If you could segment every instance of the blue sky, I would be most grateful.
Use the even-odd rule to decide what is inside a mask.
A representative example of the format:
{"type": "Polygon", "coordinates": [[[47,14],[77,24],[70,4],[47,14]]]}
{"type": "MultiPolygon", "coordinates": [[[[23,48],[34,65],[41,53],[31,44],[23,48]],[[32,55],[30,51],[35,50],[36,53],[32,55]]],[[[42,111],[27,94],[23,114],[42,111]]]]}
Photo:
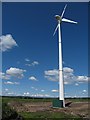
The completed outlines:
{"type": "MultiPolygon", "coordinates": [[[[2,32],[3,34],[0,39],[2,40],[2,49],[0,49],[3,53],[3,69],[1,73],[2,77],[3,87],[3,95],[17,95],[40,96],[58,96],[58,34],[57,32],[53,38],[53,33],[57,24],[57,22],[54,16],[57,14],[61,14],[64,7],[66,3],[3,3],[2,10],[2,21],[3,19],[2,32]]],[[[67,3],[67,8],[64,15],[66,19],[67,18],[78,22],[78,24],[62,23],[61,27],[62,31],[62,36],[63,56],[63,62],[65,85],[65,97],[72,96],[70,97],[77,96],[87,96],[88,94],[88,38],[88,3],[67,3]]]]}

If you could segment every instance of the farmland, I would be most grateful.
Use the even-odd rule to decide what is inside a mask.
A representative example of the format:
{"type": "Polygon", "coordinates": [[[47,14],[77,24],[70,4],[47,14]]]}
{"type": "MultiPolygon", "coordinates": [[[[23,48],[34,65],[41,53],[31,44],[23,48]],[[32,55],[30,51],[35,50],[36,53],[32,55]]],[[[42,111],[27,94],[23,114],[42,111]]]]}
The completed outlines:
{"type": "Polygon", "coordinates": [[[40,119],[47,120],[63,119],[66,120],[80,120],[85,119],[89,120],[88,114],[90,110],[89,109],[89,103],[90,99],[83,98],[72,99],[71,98],[65,99],[65,104],[70,103],[70,105],[68,105],[64,108],[54,108],[52,107],[52,103],[53,99],[49,98],[37,98],[21,97],[3,97],[2,99],[3,113],[2,111],[3,115],[3,119],[1,120],[12,120],[12,118],[16,120],[17,117],[22,120],[33,119],[38,118],[40,120],[40,119]]]}

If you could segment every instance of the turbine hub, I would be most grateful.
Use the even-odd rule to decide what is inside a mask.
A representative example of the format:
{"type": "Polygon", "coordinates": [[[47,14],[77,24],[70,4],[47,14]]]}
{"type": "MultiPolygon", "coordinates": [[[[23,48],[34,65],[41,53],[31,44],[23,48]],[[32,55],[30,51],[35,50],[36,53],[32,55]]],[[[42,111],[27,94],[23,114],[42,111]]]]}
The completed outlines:
{"type": "Polygon", "coordinates": [[[62,22],[62,18],[58,15],[55,15],[56,20],[60,21],[60,24],[62,22]]]}

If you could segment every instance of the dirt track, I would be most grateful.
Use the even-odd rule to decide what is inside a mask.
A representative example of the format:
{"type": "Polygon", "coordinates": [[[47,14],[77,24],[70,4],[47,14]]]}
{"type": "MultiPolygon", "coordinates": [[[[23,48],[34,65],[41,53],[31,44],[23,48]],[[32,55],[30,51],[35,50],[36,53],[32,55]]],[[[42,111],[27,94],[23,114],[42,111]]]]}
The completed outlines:
{"type": "Polygon", "coordinates": [[[90,110],[88,110],[89,108],[88,109],[88,104],[90,104],[90,103],[86,102],[77,102],[71,103],[68,107],[62,108],[52,108],[52,103],[50,102],[29,102],[25,103],[13,101],[13,102],[8,103],[12,108],[19,112],[33,112],[42,111],[57,112],[64,112],[65,114],[69,114],[77,116],[84,118],[88,118],[88,113],[90,110]]]}

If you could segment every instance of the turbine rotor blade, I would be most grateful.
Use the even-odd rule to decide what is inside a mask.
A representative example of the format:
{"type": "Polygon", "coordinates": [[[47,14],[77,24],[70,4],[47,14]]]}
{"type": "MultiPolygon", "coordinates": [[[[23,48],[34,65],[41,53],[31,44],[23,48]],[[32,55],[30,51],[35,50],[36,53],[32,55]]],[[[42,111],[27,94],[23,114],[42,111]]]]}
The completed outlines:
{"type": "Polygon", "coordinates": [[[61,15],[61,19],[62,18],[65,12],[67,5],[68,4],[66,4],[61,15]]]}
{"type": "Polygon", "coordinates": [[[58,25],[57,25],[53,35],[54,36],[58,28],[58,25]]]}
{"type": "Polygon", "coordinates": [[[66,22],[73,23],[77,24],[77,22],[70,20],[69,20],[65,18],[63,18],[62,21],[66,22]]]}

